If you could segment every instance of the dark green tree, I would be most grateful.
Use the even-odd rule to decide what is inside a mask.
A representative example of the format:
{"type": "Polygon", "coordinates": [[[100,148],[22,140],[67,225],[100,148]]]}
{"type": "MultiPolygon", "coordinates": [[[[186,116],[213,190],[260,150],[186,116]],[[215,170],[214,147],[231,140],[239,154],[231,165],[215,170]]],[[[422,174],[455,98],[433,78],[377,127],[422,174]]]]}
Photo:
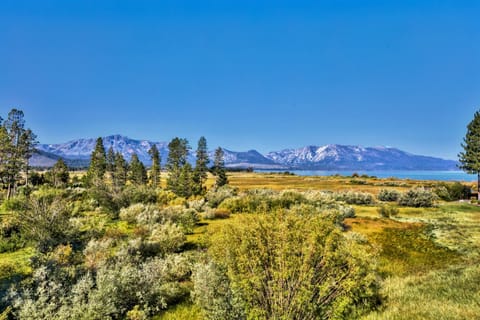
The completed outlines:
{"type": "Polygon", "coordinates": [[[208,167],[209,160],[207,147],[207,143],[206,138],[202,136],[199,140],[196,152],[196,163],[192,178],[193,180],[193,194],[198,195],[204,194],[206,190],[205,183],[207,179],[208,167]]]}
{"type": "MultiPolygon", "coordinates": [[[[185,182],[180,180],[188,176],[190,177],[189,179],[191,180],[191,174],[187,175],[188,166],[186,170],[182,170],[187,163],[187,159],[190,148],[187,140],[176,137],[168,144],[169,153],[167,159],[166,168],[168,172],[167,184],[167,188],[176,194],[180,196],[186,196],[184,193],[184,188],[185,182]],[[181,179],[181,174],[183,176],[181,179]]],[[[191,165],[190,168],[191,171],[191,165]]]]}
{"type": "Polygon", "coordinates": [[[193,182],[192,178],[193,172],[192,165],[191,167],[190,163],[186,163],[181,169],[178,184],[178,195],[179,195],[186,198],[190,197],[193,193],[193,182]]]}
{"type": "Polygon", "coordinates": [[[89,168],[87,172],[87,183],[91,186],[97,186],[104,183],[104,178],[106,171],[107,165],[105,149],[103,143],[102,137],[98,137],[96,143],[96,144],[91,156],[90,164],[89,168]]]}
{"type": "Polygon", "coordinates": [[[222,186],[228,184],[228,179],[226,174],[226,170],[224,160],[224,152],[222,148],[218,147],[215,151],[214,158],[214,162],[213,173],[215,174],[216,178],[216,186],[217,188],[222,186]]]}
{"type": "Polygon", "coordinates": [[[131,158],[130,164],[129,165],[128,178],[132,184],[138,185],[142,185],[146,184],[148,177],[147,179],[147,174],[146,169],[142,162],[138,158],[137,154],[134,153],[131,158]]]}
{"type": "Polygon", "coordinates": [[[25,121],[23,111],[16,109],[12,109],[9,113],[7,118],[3,123],[0,135],[0,158],[2,179],[7,186],[7,198],[9,198],[15,193],[17,185],[21,177],[21,173],[25,172],[26,182],[28,186],[28,162],[34,151],[37,143],[35,134],[29,129],[25,128],[25,121]]]}
{"type": "Polygon", "coordinates": [[[59,159],[56,163],[46,174],[46,178],[48,182],[56,188],[61,187],[67,184],[69,180],[69,170],[63,159],[59,159]]]}
{"type": "Polygon", "coordinates": [[[160,185],[161,160],[160,154],[158,149],[156,145],[154,143],[150,149],[149,149],[148,153],[149,153],[151,157],[152,163],[150,171],[150,179],[152,186],[156,188],[160,185]]]}
{"type": "Polygon", "coordinates": [[[115,155],[114,166],[114,171],[112,179],[113,182],[113,186],[117,188],[121,188],[125,186],[127,180],[128,172],[128,165],[122,154],[118,151],[115,155]]]}
{"type": "Polygon", "coordinates": [[[106,157],[106,172],[108,173],[113,185],[113,179],[115,168],[115,153],[112,146],[111,145],[107,152],[106,157]]]}
{"type": "Polygon", "coordinates": [[[461,145],[464,150],[458,154],[460,164],[459,168],[468,173],[477,175],[478,193],[478,198],[480,201],[480,111],[475,112],[473,120],[468,124],[467,128],[467,132],[461,145]]]}

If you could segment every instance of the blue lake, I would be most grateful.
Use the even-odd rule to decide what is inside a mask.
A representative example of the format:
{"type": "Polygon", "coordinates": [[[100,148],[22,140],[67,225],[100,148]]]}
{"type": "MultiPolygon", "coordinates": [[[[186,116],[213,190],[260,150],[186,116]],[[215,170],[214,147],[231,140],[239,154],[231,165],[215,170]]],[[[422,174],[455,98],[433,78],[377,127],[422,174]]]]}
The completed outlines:
{"type": "MultiPolygon", "coordinates": [[[[387,178],[391,177],[403,179],[424,180],[456,181],[465,181],[469,182],[478,180],[477,179],[476,175],[467,174],[462,171],[419,171],[399,170],[377,171],[331,171],[309,170],[290,170],[288,171],[300,176],[329,176],[338,174],[344,176],[350,176],[354,173],[361,175],[375,176],[379,178],[387,178]]],[[[254,170],[257,172],[282,172],[284,171],[260,170],[254,170]]]]}

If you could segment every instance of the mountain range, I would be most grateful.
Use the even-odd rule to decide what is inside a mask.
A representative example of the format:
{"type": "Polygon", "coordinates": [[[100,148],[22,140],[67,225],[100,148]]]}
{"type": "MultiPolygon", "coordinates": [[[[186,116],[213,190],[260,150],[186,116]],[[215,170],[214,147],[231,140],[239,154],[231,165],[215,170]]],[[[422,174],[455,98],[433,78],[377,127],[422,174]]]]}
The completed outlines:
{"type": "MultiPolygon", "coordinates": [[[[392,147],[367,147],[330,144],[322,146],[307,146],[295,149],[288,149],[270,152],[264,155],[255,150],[240,152],[224,149],[224,158],[226,166],[232,168],[247,168],[273,170],[456,170],[458,165],[456,161],[412,154],[392,147]]],[[[41,144],[37,145],[37,151],[30,161],[30,165],[36,167],[50,167],[62,157],[70,167],[84,167],[88,166],[89,159],[97,140],[93,139],[79,139],[60,144],[41,144]]],[[[151,162],[148,151],[154,143],[159,150],[164,165],[168,155],[168,142],[154,142],[146,140],[136,140],[120,135],[112,135],[103,138],[104,147],[107,151],[111,146],[115,152],[120,152],[128,161],[135,152],[141,161],[148,166],[151,162]]],[[[195,159],[194,151],[191,151],[188,158],[189,162],[194,163],[195,159]]],[[[210,151],[210,158],[213,159],[213,151],[210,151]]]]}

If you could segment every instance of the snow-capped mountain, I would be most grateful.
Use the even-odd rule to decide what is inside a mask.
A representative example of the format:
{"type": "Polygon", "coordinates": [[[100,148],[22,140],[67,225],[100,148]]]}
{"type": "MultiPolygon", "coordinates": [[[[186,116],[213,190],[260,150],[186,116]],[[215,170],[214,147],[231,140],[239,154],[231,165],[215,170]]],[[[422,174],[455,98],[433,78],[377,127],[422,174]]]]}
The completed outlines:
{"type": "MultiPolygon", "coordinates": [[[[253,167],[257,169],[287,169],[283,165],[279,165],[272,160],[264,156],[255,150],[251,150],[244,152],[237,152],[228,150],[223,148],[224,154],[224,160],[227,167],[238,168],[244,168],[253,167]]],[[[214,155],[214,151],[210,155],[210,159],[213,159],[214,155]]]]}
{"type": "MultiPolygon", "coordinates": [[[[102,138],[106,152],[111,146],[115,152],[120,152],[128,161],[135,152],[141,161],[147,164],[151,162],[148,151],[155,143],[164,162],[168,155],[167,142],[153,142],[145,140],[139,140],[131,139],[127,137],[119,135],[113,135],[102,138]]],[[[95,137],[90,139],[80,139],[71,141],[61,144],[41,144],[37,146],[38,150],[53,154],[61,157],[65,159],[89,159],[96,143],[95,137]]]]}
{"type": "Polygon", "coordinates": [[[308,146],[296,149],[286,149],[281,151],[268,153],[266,157],[277,163],[293,169],[336,170],[452,170],[456,168],[456,162],[438,158],[414,155],[398,149],[389,147],[370,147],[335,145],[326,145],[324,146],[308,146]]]}
{"type": "MultiPolygon", "coordinates": [[[[263,155],[254,149],[244,152],[237,152],[224,149],[224,159],[227,167],[237,168],[274,169],[323,170],[455,170],[457,163],[451,160],[415,155],[390,147],[370,147],[335,145],[326,145],[322,146],[308,146],[296,149],[288,149],[273,152],[263,155]]],[[[30,162],[32,166],[52,166],[61,156],[70,166],[83,167],[88,166],[88,162],[97,140],[93,139],[80,139],[61,144],[41,144],[36,147],[40,152],[33,156],[30,162]]],[[[105,151],[112,147],[115,152],[120,152],[128,161],[135,152],[141,161],[150,166],[150,156],[147,151],[155,144],[159,150],[164,165],[168,155],[168,142],[153,142],[145,140],[137,140],[119,135],[103,137],[105,151]]],[[[194,163],[195,159],[194,150],[189,155],[189,162],[194,163]]],[[[212,161],[214,153],[212,150],[209,154],[212,161]]]]}

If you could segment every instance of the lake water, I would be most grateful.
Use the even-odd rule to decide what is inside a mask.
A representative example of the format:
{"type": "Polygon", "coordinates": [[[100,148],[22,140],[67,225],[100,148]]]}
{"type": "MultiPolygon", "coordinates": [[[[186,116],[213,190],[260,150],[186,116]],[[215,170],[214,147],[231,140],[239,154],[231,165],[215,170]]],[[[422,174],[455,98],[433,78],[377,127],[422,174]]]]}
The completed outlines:
{"type": "MultiPolygon", "coordinates": [[[[425,180],[454,181],[464,181],[469,182],[478,180],[477,179],[476,175],[467,174],[462,171],[421,171],[399,170],[377,171],[330,171],[308,170],[290,170],[288,171],[300,176],[329,176],[338,174],[344,176],[350,176],[354,173],[361,175],[365,174],[369,176],[375,176],[379,178],[386,178],[393,177],[402,179],[425,180]]],[[[283,172],[281,171],[259,170],[254,170],[257,172],[283,172]]]]}

